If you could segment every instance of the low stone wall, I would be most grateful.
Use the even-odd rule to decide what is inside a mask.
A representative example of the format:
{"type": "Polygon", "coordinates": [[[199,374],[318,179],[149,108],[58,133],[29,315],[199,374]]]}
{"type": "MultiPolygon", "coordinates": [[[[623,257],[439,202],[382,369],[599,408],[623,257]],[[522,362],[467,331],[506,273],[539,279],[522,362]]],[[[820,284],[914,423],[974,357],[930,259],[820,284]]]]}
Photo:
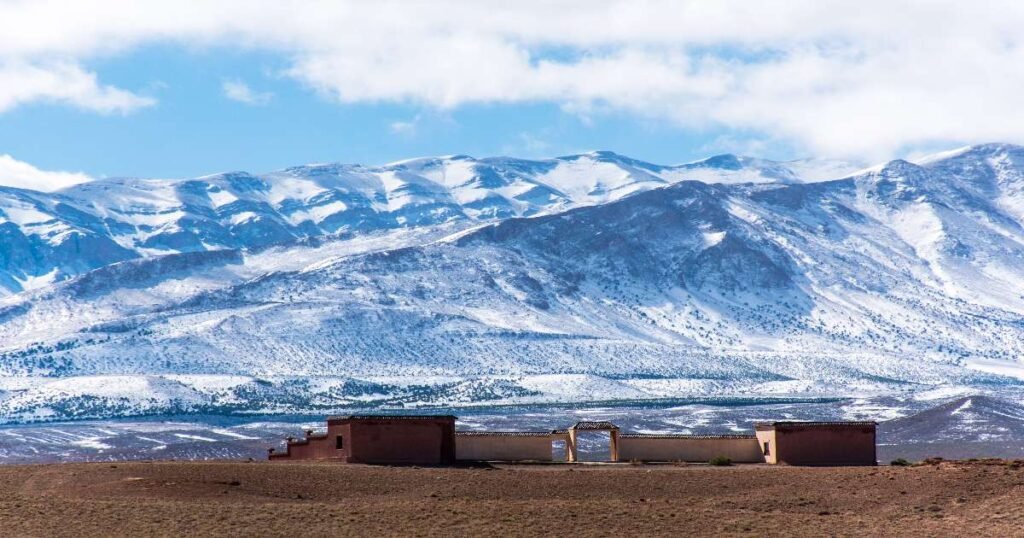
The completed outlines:
{"type": "Polygon", "coordinates": [[[455,437],[456,443],[456,459],[466,461],[552,461],[552,455],[551,436],[549,432],[457,432],[455,437]]]}
{"type": "Polygon", "coordinates": [[[619,439],[619,461],[663,461],[706,462],[716,457],[726,457],[736,463],[764,463],[764,458],[760,450],[756,436],[699,436],[622,434],[619,439]]]}

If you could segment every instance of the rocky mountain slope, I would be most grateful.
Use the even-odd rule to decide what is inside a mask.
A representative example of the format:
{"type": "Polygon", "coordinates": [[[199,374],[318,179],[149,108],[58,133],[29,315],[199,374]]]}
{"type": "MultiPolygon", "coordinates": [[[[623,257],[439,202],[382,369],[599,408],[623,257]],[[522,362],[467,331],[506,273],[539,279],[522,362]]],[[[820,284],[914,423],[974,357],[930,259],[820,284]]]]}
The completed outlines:
{"type": "Polygon", "coordinates": [[[886,422],[881,427],[882,435],[889,444],[922,442],[943,443],[1014,442],[1024,442],[1024,406],[1011,401],[984,395],[973,395],[955,399],[913,415],[886,422]]]}
{"type": "Polygon", "coordinates": [[[1024,373],[1024,148],[993,143],[939,155],[918,162],[894,161],[845,178],[812,182],[808,166],[727,156],[667,168],[604,152],[542,161],[452,158],[413,160],[374,169],[336,165],[305,167],[259,176],[229,174],[185,181],[113,180],[83,185],[52,195],[3,189],[8,237],[2,261],[11,295],[0,302],[0,415],[14,420],[166,412],[321,409],[351,406],[669,398],[692,395],[855,394],[905,392],[942,385],[1017,387],[1024,373]],[[12,199],[32,206],[46,225],[11,220],[12,199]]]}
{"type": "Polygon", "coordinates": [[[186,180],[114,178],[78,185],[56,193],[44,193],[4,187],[0,177],[0,296],[35,288],[113,263],[165,254],[231,249],[253,249],[300,239],[432,225],[458,220],[474,221],[533,215],[615,200],[632,193],[688,179],[718,182],[741,181],[796,181],[819,178],[821,174],[850,168],[843,163],[810,161],[777,162],[727,155],[678,166],[653,165],[607,151],[538,161],[508,158],[473,159],[467,156],[415,159],[377,167],[337,164],[301,166],[261,175],[233,172],[186,180]]]}

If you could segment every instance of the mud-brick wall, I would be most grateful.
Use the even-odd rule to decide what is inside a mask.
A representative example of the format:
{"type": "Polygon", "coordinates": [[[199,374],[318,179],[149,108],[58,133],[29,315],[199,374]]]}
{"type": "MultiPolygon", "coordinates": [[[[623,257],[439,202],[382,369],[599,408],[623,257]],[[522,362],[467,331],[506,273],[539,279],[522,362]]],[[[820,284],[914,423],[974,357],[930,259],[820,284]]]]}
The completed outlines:
{"type": "Polygon", "coordinates": [[[718,438],[708,437],[662,436],[634,436],[624,435],[619,438],[619,461],[666,461],[705,462],[717,457],[726,457],[737,463],[763,463],[764,460],[755,437],[724,437],[718,438]]]}
{"type": "Polygon", "coordinates": [[[794,465],[876,465],[876,442],[874,425],[860,427],[852,426],[829,427],[825,426],[813,427],[786,426],[775,430],[775,456],[778,463],[794,465]]]}
{"type": "Polygon", "coordinates": [[[482,435],[476,434],[468,435],[456,433],[456,459],[461,460],[494,461],[552,461],[552,447],[550,435],[482,435]]]}
{"type": "Polygon", "coordinates": [[[327,450],[327,439],[322,437],[314,437],[310,439],[305,439],[290,443],[287,447],[288,459],[326,459],[332,457],[331,451],[327,450]]]}
{"type": "Polygon", "coordinates": [[[347,461],[351,463],[402,464],[426,464],[431,465],[452,463],[455,455],[454,445],[454,419],[444,420],[418,419],[354,419],[348,425],[350,438],[347,461]]]}
{"type": "Polygon", "coordinates": [[[327,459],[345,461],[348,454],[349,444],[349,425],[330,425],[327,432],[318,434],[288,443],[286,452],[273,455],[271,459],[278,460],[323,460],[327,459]]]}

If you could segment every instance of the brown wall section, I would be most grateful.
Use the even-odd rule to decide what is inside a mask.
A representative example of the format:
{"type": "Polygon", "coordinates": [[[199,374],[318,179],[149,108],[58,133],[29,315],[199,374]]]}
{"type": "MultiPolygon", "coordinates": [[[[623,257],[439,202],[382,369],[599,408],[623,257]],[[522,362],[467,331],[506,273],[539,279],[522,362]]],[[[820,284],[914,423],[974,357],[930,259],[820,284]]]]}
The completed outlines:
{"type": "Polygon", "coordinates": [[[351,450],[347,461],[354,463],[436,464],[454,462],[454,424],[448,425],[435,421],[420,421],[404,420],[400,422],[385,420],[360,421],[351,422],[351,450]]]}
{"type": "Polygon", "coordinates": [[[290,444],[288,449],[291,457],[297,459],[324,459],[329,458],[333,455],[324,450],[327,445],[327,438],[324,436],[315,436],[290,444]]]}
{"type": "Polygon", "coordinates": [[[541,434],[515,434],[496,432],[490,434],[484,433],[456,433],[456,456],[457,460],[476,461],[552,461],[551,435],[547,433],[541,434]]]}
{"type": "Polygon", "coordinates": [[[328,418],[327,433],[309,436],[305,439],[288,441],[285,453],[271,453],[270,460],[335,460],[354,463],[405,464],[422,464],[426,465],[447,464],[455,462],[454,417],[446,416],[353,416],[328,418]]]}
{"type": "Polygon", "coordinates": [[[765,459],[770,463],[780,463],[794,465],[822,466],[829,465],[877,465],[875,423],[803,423],[791,422],[757,426],[759,443],[769,442],[769,453],[765,459]]]}
{"type": "Polygon", "coordinates": [[[619,439],[619,460],[624,461],[665,461],[706,462],[716,457],[726,457],[737,463],[760,463],[764,462],[755,437],[751,436],[649,436],[624,434],[619,439]]]}

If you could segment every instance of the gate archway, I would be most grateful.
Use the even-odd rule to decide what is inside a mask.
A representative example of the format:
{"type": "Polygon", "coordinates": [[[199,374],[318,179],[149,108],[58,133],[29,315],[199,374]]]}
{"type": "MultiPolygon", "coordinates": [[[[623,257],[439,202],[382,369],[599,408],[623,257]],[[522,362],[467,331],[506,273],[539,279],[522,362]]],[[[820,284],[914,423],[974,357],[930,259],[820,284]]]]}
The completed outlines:
{"type": "Polygon", "coordinates": [[[610,462],[618,462],[618,445],[620,428],[616,425],[608,421],[580,421],[565,430],[558,430],[553,432],[553,436],[564,436],[566,447],[566,462],[579,462],[578,445],[578,432],[609,432],[609,449],[610,462]]]}

